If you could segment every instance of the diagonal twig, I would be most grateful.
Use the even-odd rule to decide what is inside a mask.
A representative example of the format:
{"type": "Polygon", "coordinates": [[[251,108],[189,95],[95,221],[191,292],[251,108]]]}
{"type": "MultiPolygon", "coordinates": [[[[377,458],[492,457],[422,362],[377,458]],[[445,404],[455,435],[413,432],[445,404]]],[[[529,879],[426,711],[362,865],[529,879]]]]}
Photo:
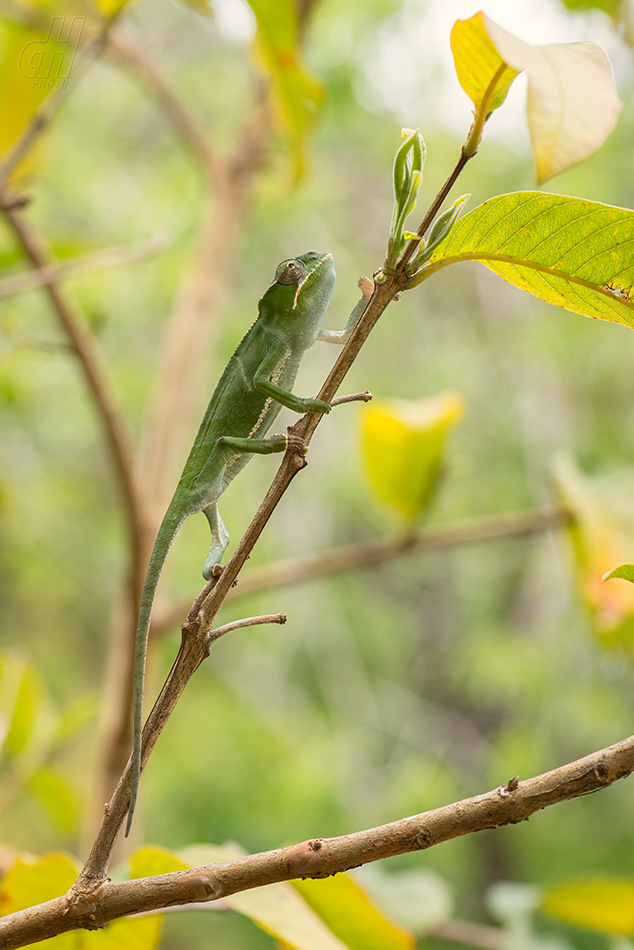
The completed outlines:
{"type": "MultiPolygon", "coordinates": [[[[429,551],[502,538],[531,534],[563,527],[571,522],[572,516],[565,508],[553,505],[539,508],[477,516],[446,523],[400,537],[372,539],[335,547],[307,557],[281,560],[249,571],[229,593],[227,599],[233,601],[260,591],[364,567],[417,551],[429,551]]],[[[153,618],[152,629],[156,633],[178,622],[187,615],[188,603],[183,602],[177,606],[164,609],[153,618]]],[[[195,611],[195,618],[202,603],[215,584],[211,584],[195,611]]]]}
{"type": "MultiPolygon", "coordinates": [[[[158,234],[148,239],[131,244],[107,248],[93,253],[75,257],[58,263],[52,263],[33,269],[28,272],[15,275],[0,280],[0,298],[57,282],[62,279],[89,272],[141,261],[164,252],[169,246],[165,235],[158,234]]],[[[0,210],[12,210],[16,205],[5,205],[0,210]]]]}

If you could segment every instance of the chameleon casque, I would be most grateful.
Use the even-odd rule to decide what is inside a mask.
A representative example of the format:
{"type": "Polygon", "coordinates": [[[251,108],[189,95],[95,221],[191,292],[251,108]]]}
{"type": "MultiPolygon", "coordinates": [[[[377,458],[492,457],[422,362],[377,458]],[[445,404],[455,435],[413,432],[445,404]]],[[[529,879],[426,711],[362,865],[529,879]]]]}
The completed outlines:
{"type": "Polygon", "coordinates": [[[203,568],[204,579],[210,579],[229,542],[229,536],[218,510],[217,501],[229,484],[254,455],[286,451],[287,436],[279,434],[264,438],[284,405],[297,413],[328,413],[331,405],[318,399],[293,395],[292,390],[304,352],[317,340],[343,344],[348,338],[367,304],[367,284],[343,331],[322,331],[321,326],[333,292],[336,278],[332,254],[310,251],[279,264],[273,282],[259,301],[257,318],[232,355],[213,393],[174,494],[161,524],[150,559],[142,594],[135,641],[132,776],[126,836],[129,832],[135,808],[141,769],[141,742],[144,682],[148,634],[155,595],[166,558],[177,532],[188,516],[203,511],[211,527],[211,546],[203,568]]]}

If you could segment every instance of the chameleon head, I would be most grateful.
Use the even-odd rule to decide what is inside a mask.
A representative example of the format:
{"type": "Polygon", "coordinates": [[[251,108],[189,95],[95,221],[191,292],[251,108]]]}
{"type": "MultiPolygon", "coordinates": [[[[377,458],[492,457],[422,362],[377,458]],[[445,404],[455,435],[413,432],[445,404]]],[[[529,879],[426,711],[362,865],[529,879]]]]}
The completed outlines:
{"type": "Polygon", "coordinates": [[[271,325],[279,320],[284,326],[285,336],[297,334],[300,347],[305,348],[313,343],[319,331],[334,289],[336,276],[332,254],[309,251],[304,254],[282,262],[277,268],[274,281],[262,299],[261,304],[272,304],[272,308],[266,307],[271,325]]]}

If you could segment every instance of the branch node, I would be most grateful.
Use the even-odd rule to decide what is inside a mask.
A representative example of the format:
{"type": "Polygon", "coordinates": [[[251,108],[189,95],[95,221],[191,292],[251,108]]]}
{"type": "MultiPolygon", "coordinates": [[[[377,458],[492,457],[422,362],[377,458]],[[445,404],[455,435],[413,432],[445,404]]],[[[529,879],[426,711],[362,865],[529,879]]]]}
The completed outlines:
{"type": "Polygon", "coordinates": [[[516,775],[510,779],[505,786],[500,789],[500,794],[508,794],[518,789],[520,780],[518,775],[516,775]]]}

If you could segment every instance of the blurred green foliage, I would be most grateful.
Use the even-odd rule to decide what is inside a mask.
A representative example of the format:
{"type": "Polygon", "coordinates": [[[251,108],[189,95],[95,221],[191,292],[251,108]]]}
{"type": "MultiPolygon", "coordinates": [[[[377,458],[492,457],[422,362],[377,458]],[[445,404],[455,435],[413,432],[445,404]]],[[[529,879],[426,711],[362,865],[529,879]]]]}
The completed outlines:
{"type": "MultiPolygon", "coordinates": [[[[172,847],[234,839],[249,851],[373,826],[555,767],[625,736],[632,718],[631,663],[622,653],[602,650],[577,595],[569,545],[564,536],[537,535],[406,557],[346,575],[253,595],[223,609],[222,619],[284,609],[288,624],[237,632],[219,642],[180,703],[144,775],[141,804],[146,838],[172,847]]],[[[34,712],[14,720],[6,749],[15,758],[25,748],[27,715],[42,716],[41,696],[68,727],[73,742],[48,746],[42,768],[0,814],[0,842],[24,852],[79,847],[67,804],[87,796],[96,755],[94,707],[125,563],[125,531],[108,457],[79,372],[40,290],[0,301],[0,649],[20,648],[34,712]]],[[[437,522],[542,503],[552,498],[552,456],[564,448],[590,476],[625,469],[634,486],[633,334],[624,327],[591,321],[532,299],[474,264],[445,271],[389,307],[347,379],[346,392],[370,388],[377,397],[412,399],[458,389],[468,410],[455,435],[452,466],[429,518],[437,522]]],[[[31,169],[32,215],[62,257],[167,232],[172,246],[159,258],[74,278],[71,287],[106,355],[132,432],[139,433],[152,386],[164,322],[193,266],[199,234],[203,175],[190,152],[134,71],[105,54],[96,62],[60,112],[31,169]]],[[[358,273],[371,274],[382,263],[391,211],[391,165],[402,125],[421,128],[427,144],[426,175],[418,207],[433,196],[455,162],[461,142],[449,128],[428,122],[423,104],[389,108],[372,93],[386,45],[398,45],[414,8],[382,0],[321,0],[305,29],[307,67],[327,90],[304,179],[291,191],[287,147],[278,139],[244,231],[208,371],[208,392],[254,315],[256,303],[280,260],[311,247],[333,252],[339,277],[327,327],[340,328],[356,299],[358,273]]],[[[422,868],[437,871],[449,882],[458,916],[492,921],[483,896],[495,881],[508,880],[546,886],[580,873],[634,875],[631,785],[621,782],[601,793],[543,812],[529,823],[483,833],[389,862],[389,869],[422,868]]],[[[253,27],[248,8],[223,0],[210,20],[167,0],[141,0],[126,13],[127,25],[221,150],[237,132],[258,76],[250,52],[253,27]]],[[[360,462],[359,423],[364,407],[347,406],[332,414],[311,446],[309,471],[294,483],[254,554],[254,565],[392,531],[390,516],[377,506],[360,462]]],[[[633,208],[632,152],[634,133],[631,78],[620,89],[625,104],[617,129],[598,154],[548,183],[547,190],[633,208]]],[[[459,183],[475,206],[489,196],[534,186],[531,159],[523,144],[488,132],[459,183]]],[[[238,915],[172,914],[161,946],[271,947],[272,940],[238,915]]],[[[208,531],[205,521],[190,519],[178,540],[166,571],[165,596],[178,602],[196,595],[208,531]]],[[[234,540],[247,524],[276,467],[275,459],[256,460],[228,490],[222,512],[234,540]]],[[[316,391],[333,358],[329,348],[316,346],[305,359],[298,391],[316,391]]],[[[156,645],[148,693],[153,694],[170,666],[180,638],[175,627],[156,645]]],[[[23,269],[14,239],[0,224],[0,262],[6,275],[23,269]]],[[[567,940],[582,950],[606,947],[606,936],[561,927],[567,940]]]]}

